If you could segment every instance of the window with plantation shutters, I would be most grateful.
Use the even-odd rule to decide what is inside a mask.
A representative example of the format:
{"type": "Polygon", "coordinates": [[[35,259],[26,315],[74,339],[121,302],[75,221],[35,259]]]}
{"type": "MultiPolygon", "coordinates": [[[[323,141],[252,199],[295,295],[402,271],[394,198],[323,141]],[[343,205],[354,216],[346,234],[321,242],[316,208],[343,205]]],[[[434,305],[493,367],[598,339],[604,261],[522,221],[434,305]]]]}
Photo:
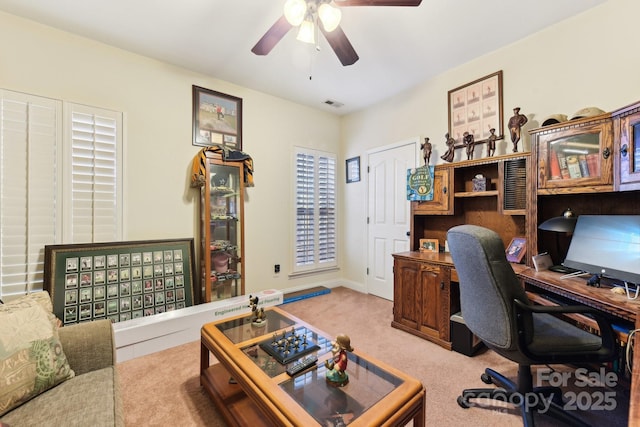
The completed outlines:
{"type": "Polygon", "coordinates": [[[66,122],[70,124],[70,136],[65,139],[69,142],[70,150],[65,157],[69,160],[70,167],[68,171],[70,175],[69,186],[65,188],[65,199],[71,202],[64,205],[65,233],[65,240],[72,243],[89,242],[105,242],[119,240],[121,224],[120,213],[121,209],[119,181],[121,175],[118,171],[121,153],[120,144],[121,114],[115,112],[67,103],[65,113],[66,122]]]}
{"type": "Polygon", "coordinates": [[[122,114],[41,97],[0,89],[0,193],[2,202],[0,208],[0,299],[7,301],[28,292],[43,289],[44,245],[66,243],[85,243],[121,240],[121,190],[122,114]]]}
{"type": "Polygon", "coordinates": [[[333,268],[337,266],[336,238],[337,217],[336,194],[336,160],[335,155],[314,150],[298,148],[295,154],[296,170],[295,207],[296,211],[295,222],[295,236],[294,273],[333,268]]]}
{"type": "Polygon", "coordinates": [[[0,217],[0,299],[6,302],[11,298],[42,287],[44,264],[44,245],[54,243],[59,239],[60,220],[58,198],[61,193],[57,165],[60,159],[59,144],[62,138],[61,125],[61,102],[14,92],[0,90],[0,190],[1,194],[0,217]]]}

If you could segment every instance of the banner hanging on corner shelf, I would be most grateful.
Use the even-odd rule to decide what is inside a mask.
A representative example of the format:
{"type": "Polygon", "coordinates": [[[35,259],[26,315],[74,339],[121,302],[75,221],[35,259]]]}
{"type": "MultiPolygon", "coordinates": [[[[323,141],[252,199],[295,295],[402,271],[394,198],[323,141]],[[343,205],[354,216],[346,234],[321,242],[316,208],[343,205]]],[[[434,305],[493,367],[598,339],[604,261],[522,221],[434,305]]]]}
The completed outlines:
{"type": "Polygon", "coordinates": [[[434,168],[434,166],[428,166],[424,166],[407,170],[407,201],[429,201],[433,200],[434,168]]]}

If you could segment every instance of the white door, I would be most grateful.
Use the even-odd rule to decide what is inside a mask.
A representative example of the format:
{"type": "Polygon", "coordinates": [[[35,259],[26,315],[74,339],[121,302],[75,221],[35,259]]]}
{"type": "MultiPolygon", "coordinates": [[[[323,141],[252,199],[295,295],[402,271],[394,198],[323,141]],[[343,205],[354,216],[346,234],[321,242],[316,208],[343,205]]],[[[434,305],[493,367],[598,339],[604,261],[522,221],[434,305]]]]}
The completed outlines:
{"type": "Polygon", "coordinates": [[[369,293],[393,301],[393,262],[392,253],[401,252],[409,250],[410,212],[410,205],[406,198],[406,184],[407,170],[416,167],[416,158],[418,139],[414,139],[372,152],[368,153],[368,164],[369,168],[368,179],[368,264],[367,287],[369,293]]]}

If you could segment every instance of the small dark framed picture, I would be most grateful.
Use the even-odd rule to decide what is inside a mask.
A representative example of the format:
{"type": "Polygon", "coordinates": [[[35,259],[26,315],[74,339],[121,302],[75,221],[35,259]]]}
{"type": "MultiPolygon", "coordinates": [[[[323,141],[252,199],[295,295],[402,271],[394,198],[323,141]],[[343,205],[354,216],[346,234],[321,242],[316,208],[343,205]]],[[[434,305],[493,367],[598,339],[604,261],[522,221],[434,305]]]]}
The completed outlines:
{"type": "Polygon", "coordinates": [[[505,251],[507,260],[514,263],[520,263],[523,259],[526,252],[526,239],[523,237],[514,237],[505,251]]]}
{"type": "Polygon", "coordinates": [[[360,157],[358,156],[346,160],[346,182],[351,183],[360,181],[360,157]]]}
{"type": "Polygon", "coordinates": [[[242,151],[242,99],[237,97],[192,85],[193,109],[193,145],[200,146],[222,145],[238,151],[242,151]]]}

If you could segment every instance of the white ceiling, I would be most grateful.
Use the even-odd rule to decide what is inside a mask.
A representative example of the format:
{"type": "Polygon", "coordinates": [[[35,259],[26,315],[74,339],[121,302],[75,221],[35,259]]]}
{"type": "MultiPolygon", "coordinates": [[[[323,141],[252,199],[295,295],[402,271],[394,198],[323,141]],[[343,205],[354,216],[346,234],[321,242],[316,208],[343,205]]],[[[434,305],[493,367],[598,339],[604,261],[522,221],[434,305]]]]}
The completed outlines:
{"type": "Polygon", "coordinates": [[[0,10],[23,17],[236,84],[338,114],[344,114],[359,110],[400,92],[443,72],[570,17],[606,0],[423,0],[419,7],[343,7],[341,26],[360,58],[354,65],[343,67],[321,35],[318,52],[314,46],[297,41],[292,29],[267,56],[255,56],[250,50],[263,34],[282,14],[283,0],[0,0],[0,10]],[[326,99],[345,104],[339,108],[324,105],[326,99]]]}

